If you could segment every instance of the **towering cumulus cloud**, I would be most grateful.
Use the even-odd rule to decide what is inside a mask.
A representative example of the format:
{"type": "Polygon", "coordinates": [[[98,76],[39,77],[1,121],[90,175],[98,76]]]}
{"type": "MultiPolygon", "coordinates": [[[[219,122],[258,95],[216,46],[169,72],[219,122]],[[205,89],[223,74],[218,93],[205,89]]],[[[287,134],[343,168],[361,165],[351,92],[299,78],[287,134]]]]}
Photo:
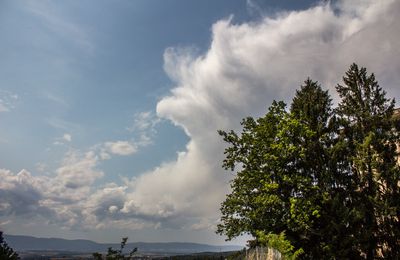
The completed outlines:
{"type": "Polygon", "coordinates": [[[226,178],[228,174],[222,172],[220,164],[223,158],[223,146],[217,134],[217,129],[238,129],[238,124],[243,117],[250,115],[256,116],[265,112],[273,99],[289,100],[294,91],[308,76],[319,81],[333,93],[335,85],[353,61],[376,73],[379,80],[391,96],[399,96],[400,92],[398,88],[400,63],[399,57],[400,36],[399,32],[400,20],[397,14],[400,10],[400,1],[365,1],[359,2],[347,1],[334,5],[320,5],[303,11],[282,13],[273,18],[268,17],[257,23],[235,25],[229,20],[218,21],[212,28],[213,38],[210,48],[204,55],[194,56],[190,50],[174,49],[167,49],[165,53],[165,70],[176,85],[169,96],[159,102],[157,108],[159,116],[167,118],[183,128],[191,138],[186,152],[180,155],[177,161],[161,167],[155,171],[142,176],[139,180],[136,191],[151,183],[159,184],[160,189],[149,196],[155,203],[171,203],[175,211],[192,212],[193,216],[216,216],[219,204],[228,190],[226,178]]]}
{"type": "MultiPolygon", "coordinates": [[[[232,176],[221,169],[224,145],[217,133],[218,129],[240,129],[239,123],[244,116],[261,116],[274,98],[289,101],[295,90],[307,77],[317,80],[333,93],[334,87],[351,63],[355,62],[375,73],[380,83],[392,97],[399,97],[400,67],[400,1],[391,0],[349,1],[316,5],[308,10],[279,13],[253,23],[235,24],[229,19],[214,23],[212,30],[212,41],[209,49],[200,56],[188,49],[169,48],[164,53],[165,70],[175,85],[168,96],[161,99],[157,106],[158,116],[170,120],[176,125],[183,128],[190,139],[184,151],[179,153],[177,159],[163,164],[130,180],[125,180],[124,185],[110,184],[104,187],[95,186],[95,181],[104,174],[97,170],[99,160],[96,154],[88,153],[80,160],[74,156],[67,160],[53,176],[37,177],[21,171],[16,177],[10,171],[0,171],[0,175],[4,176],[1,186],[0,212],[18,214],[17,210],[11,209],[14,198],[30,198],[22,201],[31,205],[30,212],[48,209],[46,215],[69,223],[65,226],[83,224],[88,228],[98,228],[110,226],[118,226],[131,229],[149,227],[158,228],[201,229],[212,230],[218,218],[220,204],[229,190],[229,180],[232,176]],[[46,186],[53,181],[46,178],[56,178],[66,181],[61,188],[70,198],[62,199],[51,192],[46,192],[46,186]],[[77,177],[73,171],[79,167],[79,174],[88,175],[84,178],[77,177]],[[25,197],[22,193],[26,191],[33,195],[25,197]],[[76,200],[77,194],[83,194],[76,200]]],[[[110,149],[115,153],[128,154],[133,153],[134,149],[122,143],[110,144],[110,149]]]]}

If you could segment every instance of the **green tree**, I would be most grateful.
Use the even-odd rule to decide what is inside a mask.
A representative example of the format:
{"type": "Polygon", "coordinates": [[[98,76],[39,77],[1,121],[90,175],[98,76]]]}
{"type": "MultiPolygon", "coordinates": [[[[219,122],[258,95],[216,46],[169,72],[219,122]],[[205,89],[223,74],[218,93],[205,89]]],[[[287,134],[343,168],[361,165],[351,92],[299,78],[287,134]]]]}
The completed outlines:
{"type": "Polygon", "coordinates": [[[344,85],[338,85],[337,90],[341,99],[337,109],[332,109],[332,103],[328,91],[323,91],[318,83],[307,79],[297,92],[288,112],[283,102],[274,102],[265,116],[258,119],[248,117],[242,121],[242,133],[218,131],[229,145],[225,151],[226,157],[222,166],[233,171],[237,168],[237,174],[231,182],[232,191],[221,205],[222,217],[217,232],[226,235],[228,239],[247,233],[255,238],[255,245],[263,240],[260,234],[275,236],[285,233],[285,240],[297,250],[304,252],[298,257],[306,259],[371,259],[381,257],[399,258],[399,169],[396,150],[399,138],[399,123],[393,120],[394,101],[385,98],[385,93],[376,82],[373,74],[368,76],[365,68],[359,69],[354,63],[344,78],[344,85]]]}
{"type": "Polygon", "coordinates": [[[304,171],[304,161],[306,157],[305,140],[311,139],[316,134],[292,114],[287,112],[283,102],[273,102],[266,116],[255,120],[250,117],[243,120],[243,131],[240,136],[233,131],[229,132],[219,131],[225,141],[231,144],[226,150],[226,158],[223,165],[227,169],[234,169],[238,164],[240,169],[231,184],[232,192],[221,205],[222,222],[218,227],[218,233],[226,235],[230,239],[243,233],[249,233],[259,241],[260,230],[266,234],[279,234],[284,231],[289,241],[298,249],[304,246],[308,248],[316,245],[309,244],[309,238],[313,225],[319,217],[320,206],[315,192],[317,188],[311,175],[304,171]]]}
{"type": "Polygon", "coordinates": [[[328,92],[323,90],[317,81],[312,81],[309,77],[300,88],[300,90],[296,90],[296,94],[292,101],[291,107],[290,111],[298,118],[305,122],[312,130],[316,132],[315,139],[321,138],[321,137],[328,132],[329,126],[328,128],[329,121],[332,115],[332,101],[328,92]]]}
{"type": "Polygon", "coordinates": [[[17,253],[10,247],[8,245],[5,241],[3,237],[3,233],[4,232],[0,231],[0,259],[3,260],[15,260],[20,259],[17,253]]]}
{"type": "Polygon", "coordinates": [[[272,248],[278,250],[282,255],[282,259],[284,260],[288,260],[297,259],[300,255],[304,253],[302,248],[296,251],[294,251],[295,249],[293,245],[286,239],[285,232],[281,232],[280,234],[269,234],[265,235],[261,230],[258,234],[258,236],[260,243],[264,244],[270,248],[272,248]]]}
{"type": "Polygon", "coordinates": [[[360,255],[354,247],[354,238],[348,224],[354,213],[348,199],[349,191],[353,189],[351,181],[351,174],[348,170],[349,166],[347,157],[345,156],[348,149],[339,136],[342,131],[339,121],[332,108],[332,101],[327,91],[322,90],[321,86],[317,82],[307,79],[293,98],[290,112],[304,124],[314,133],[310,138],[306,138],[300,145],[304,147],[305,154],[303,162],[296,171],[302,172],[312,180],[313,194],[307,195],[313,198],[314,207],[318,207],[318,218],[314,219],[313,225],[302,234],[302,246],[306,252],[307,258],[318,259],[336,258],[334,257],[355,259],[360,255]]]}
{"type": "Polygon", "coordinates": [[[397,148],[399,137],[393,117],[395,100],[386,98],[386,94],[375,80],[374,74],[368,75],[365,68],[360,68],[353,63],[343,79],[344,84],[336,87],[341,100],[337,109],[337,113],[340,118],[343,141],[348,149],[348,162],[350,166],[353,185],[352,196],[354,209],[359,217],[353,220],[352,226],[358,228],[354,234],[357,239],[359,250],[368,259],[374,259],[380,257],[396,259],[400,257],[400,225],[399,221],[400,215],[400,199],[399,187],[400,173],[397,161],[397,148]]]}

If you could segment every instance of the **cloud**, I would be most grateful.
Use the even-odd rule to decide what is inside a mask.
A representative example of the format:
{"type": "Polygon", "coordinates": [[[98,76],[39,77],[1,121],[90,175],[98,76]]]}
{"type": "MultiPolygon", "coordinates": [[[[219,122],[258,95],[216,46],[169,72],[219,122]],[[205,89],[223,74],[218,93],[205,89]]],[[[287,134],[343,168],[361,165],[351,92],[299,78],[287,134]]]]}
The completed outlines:
{"type": "Polygon", "coordinates": [[[72,137],[71,134],[66,133],[64,134],[62,139],[65,141],[70,142],[72,141],[72,137]]]}
{"type": "Polygon", "coordinates": [[[81,156],[75,152],[69,152],[64,159],[60,167],[56,171],[56,176],[57,180],[61,182],[65,187],[73,189],[81,187],[90,187],[96,179],[100,178],[104,175],[103,172],[96,170],[98,159],[94,152],[88,152],[82,156],[81,156]]]}
{"type": "Polygon", "coordinates": [[[197,231],[202,230],[216,230],[217,228],[217,221],[214,220],[216,219],[202,218],[199,221],[193,224],[188,228],[191,230],[197,231]]]}
{"type": "Polygon", "coordinates": [[[119,212],[123,205],[125,198],[126,191],[126,187],[114,185],[113,183],[102,188],[97,190],[95,193],[90,196],[86,203],[92,214],[94,216],[98,219],[104,219],[108,217],[113,216],[119,212]]]}
{"type": "Polygon", "coordinates": [[[66,142],[68,142],[68,143],[72,141],[72,135],[67,133],[66,133],[61,137],[56,138],[56,139],[53,143],[53,145],[65,145],[66,142]]]}
{"type": "Polygon", "coordinates": [[[19,97],[18,95],[13,93],[9,91],[0,90],[0,113],[5,112],[10,112],[13,108],[14,110],[17,100],[18,102],[19,97]]]}
{"type": "Polygon", "coordinates": [[[145,131],[149,131],[153,132],[157,130],[155,130],[155,126],[160,122],[160,118],[159,118],[151,111],[147,111],[143,112],[135,113],[134,117],[134,121],[132,126],[127,129],[132,132],[138,131],[139,132],[145,131]]]}
{"type": "MultiPolygon", "coordinates": [[[[399,97],[400,67],[400,35],[397,30],[400,26],[400,1],[357,1],[343,1],[333,4],[323,4],[301,11],[279,13],[255,23],[234,24],[231,20],[220,20],[212,26],[212,41],[209,49],[203,55],[197,55],[189,49],[169,48],[164,53],[165,70],[175,85],[170,94],[160,100],[157,106],[157,116],[171,121],[176,125],[183,128],[190,138],[185,150],[179,153],[176,160],[165,163],[135,178],[124,180],[123,184],[112,183],[101,186],[93,185],[105,174],[97,168],[100,160],[112,154],[126,155],[134,153],[139,146],[134,141],[120,141],[106,142],[99,151],[86,153],[70,152],[52,176],[33,176],[24,172],[18,175],[2,170],[0,186],[0,211],[5,213],[25,214],[12,208],[14,201],[19,201],[28,207],[27,212],[46,209],[56,222],[68,227],[84,227],[92,229],[115,227],[127,229],[156,228],[212,230],[219,216],[219,206],[229,191],[229,180],[232,176],[220,169],[225,145],[217,134],[218,129],[239,130],[242,117],[263,115],[273,99],[283,99],[289,102],[295,91],[308,76],[320,82],[334,94],[334,87],[353,61],[376,74],[378,80],[391,97],[399,97]]],[[[146,113],[137,114],[132,130],[138,133],[152,129],[155,125],[151,115],[146,113]]]]}
{"type": "Polygon", "coordinates": [[[156,128],[158,124],[162,121],[154,112],[150,111],[145,111],[143,112],[139,112],[134,115],[133,124],[126,130],[135,134],[137,139],[135,143],[139,146],[144,147],[151,144],[154,137],[157,133],[157,129],[156,128]]]}
{"type": "Polygon", "coordinates": [[[30,216],[34,216],[36,212],[41,212],[41,216],[47,216],[50,214],[51,210],[45,207],[40,203],[43,198],[43,195],[40,184],[37,179],[33,177],[30,173],[25,170],[21,170],[18,174],[13,174],[10,170],[0,169],[0,179],[2,180],[0,184],[0,215],[7,216],[5,215],[30,216]]]}
{"type": "MultiPolygon", "coordinates": [[[[180,155],[178,160],[164,165],[138,178],[134,187],[136,200],[140,200],[142,194],[146,210],[155,214],[162,205],[171,205],[169,214],[185,215],[188,222],[195,221],[195,217],[205,217],[218,218],[218,208],[229,188],[228,182],[229,174],[221,170],[224,146],[216,132],[219,128],[240,130],[240,120],[248,115],[257,116],[263,115],[273,99],[289,101],[297,89],[308,76],[317,80],[333,94],[335,85],[340,82],[341,77],[353,61],[376,74],[378,79],[391,96],[399,96],[400,92],[397,86],[400,79],[398,72],[400,68],[399,54],[400,34],[398,35],[400,2],[390,1],[364,1],[358,5],[348,0],[334,5],[322,4],[303,11],[283,12],[255,23],[233,24],[231,20],[223,20],[214,24],[212,30],[213,35],[211,45],[208,51],[202,55],[197,55],[189,49],[169,48],[164,55],[166,72],[175,83],[170,95],[162,99],[157,106],[157,112],[160,117],[169,119],[177,125],[182,127],[191,139],[184,154],[180,155]],[[151,184],[153,188],[151,194],[144,188],[151,184]]],[[[201,222],[191,227],[208,226],[201,222]]],[[[132,204],[140,208],[141,203],[137,201],[132,204]]],[[[129,208],[129,201],[125,206],[129,208]]]]}
{"type": "Polygon", "coordinates": [[[29,217],[31,223],[38,221],[43,223],[43,221],[70,228],[82,227],[89,222],[90,216],[86,214],[88,207],[87,202],[94,201],[99,191],[94,190],[93,183],[97,180],[103,177],[103,172],[96,169],[99,161],[97,155],[92,152],[82,153],[75,151],[71,151],[66,154],[64,159],[58,168],[50,175],[32,175],[29,171],[23,170],[16,174],[8,170],[0,169],[0,176],[2,180],[0,184],[0,213],[2,216],[29,217]]]}
{"type": "Polygon", "coordinates": [[[106,142],[104,145],[107,151],[113,154],[120,155],[130,155],[136,152],[137,150],[136,146],[133,144],[127,141],[118,141],[114,142],[106,142]]]}
{"type": "Polygon", "coordinates": [[[131,140],[127,141],[111,141],[105,142],[100,150],[100,155],[103,160],[107,160],[111,158],[111,154],[124,156],[133,154],[137,152],[140,148],[145,147],[152,144],[152,140],[157,132],[156,127],[161,121],[153,112],[149,111],[144,112],[136,113],[133,120],[133,124],[126,129],[135,136],[131,140]]]}

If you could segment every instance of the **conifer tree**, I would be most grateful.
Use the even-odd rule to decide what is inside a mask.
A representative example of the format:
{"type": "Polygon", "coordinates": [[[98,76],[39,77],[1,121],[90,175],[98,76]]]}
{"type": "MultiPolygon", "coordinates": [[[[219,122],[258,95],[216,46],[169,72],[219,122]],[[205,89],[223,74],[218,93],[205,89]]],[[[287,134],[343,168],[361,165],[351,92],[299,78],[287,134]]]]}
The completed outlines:
{"type": "Polygon", "coordinates": [[[341,100],[336,112],[340,118],[343,138],[348,149],[348,161],[351,172],[353,188],[350,195],[357,217],[352,220],[352,227],[355,227],[354,234],[357,238],[360,252],[368,259],[374,259],[378,257],[393,257],[398,258],[400,253],[399,241],[400,229],[399,216],[399,180],[399,167],[397,159],[398,132],[395,127],[393,119],[394,99],[390,100],[375,79],[374,74],[368,75],[365,68],[360,68],[353,63],[343,79],[344,84],[336,87],[341,100]]]}

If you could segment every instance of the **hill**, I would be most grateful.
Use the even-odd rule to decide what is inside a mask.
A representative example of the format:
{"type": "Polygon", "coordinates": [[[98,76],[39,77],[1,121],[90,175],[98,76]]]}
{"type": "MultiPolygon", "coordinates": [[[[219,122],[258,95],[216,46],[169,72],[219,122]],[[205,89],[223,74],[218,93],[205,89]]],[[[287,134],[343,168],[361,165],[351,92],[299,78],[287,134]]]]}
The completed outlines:
{"type": "MultiPolygon", "coordinates": [[[[88,253],[97,252],[102,252],[106,251],[108,247],[118,248],[120,244],[118,243],[98,243],[93,241],[80,239],[74,240],[55,238],[40,238],[29,236],[5,235],[5,239],[10,246],[19,252],[30,251],[68,251],[88,253]]],[[[151,253],[174,254],[188,254],[204,252],[212,252],[235,251],[243,249],[239,246],[216,246],[204,244],[175,242],[169,243],[154,243],[137,242],[133,243],[128,243],[125,248],[128,251],[136,247],[138,248],[140,253],[151,253]]]]}

